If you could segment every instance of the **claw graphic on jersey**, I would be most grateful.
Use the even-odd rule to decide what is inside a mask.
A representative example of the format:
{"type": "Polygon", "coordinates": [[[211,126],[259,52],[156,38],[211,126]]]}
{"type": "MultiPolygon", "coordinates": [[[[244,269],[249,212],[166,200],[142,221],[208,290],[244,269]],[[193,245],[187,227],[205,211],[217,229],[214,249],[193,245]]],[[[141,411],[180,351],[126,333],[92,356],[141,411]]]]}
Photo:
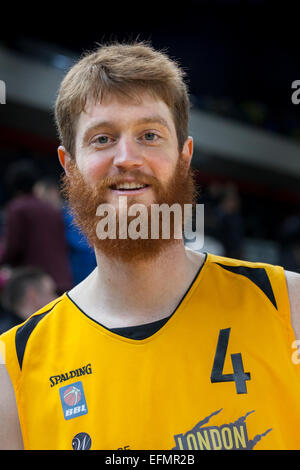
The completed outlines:
{"type": "Polygon", "coordinates": [[[222,409],[216,411],[196,424],[193,428],[184,434],[179,434],[174,436],[176,446],[171,450],[252,450],[257,443],[273,429],[267,429],[264,433],[256,435],[252,440],[248,439],[247,427],[245,422],[247,417],[255,411],[255,410],[250,411],[233,423],[226,424],[219,426],[215,426],[201,427],[208,423],[212,417],[220,413],[222,409]]]}

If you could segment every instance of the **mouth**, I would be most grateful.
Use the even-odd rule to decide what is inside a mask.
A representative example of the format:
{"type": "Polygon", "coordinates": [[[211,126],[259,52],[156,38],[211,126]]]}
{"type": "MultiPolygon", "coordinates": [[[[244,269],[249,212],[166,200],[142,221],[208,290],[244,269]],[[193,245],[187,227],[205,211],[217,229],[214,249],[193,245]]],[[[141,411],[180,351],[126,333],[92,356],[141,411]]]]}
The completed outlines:
{"type": "Polygon", "coordinates": [[[141,193],[148,189],[150,186],[147,184],[141,184],[133,182],[125,182],[118,184],[112,185],[108,188],[111,190],[118,193],[119,194],[136,194],[141,193]]]}

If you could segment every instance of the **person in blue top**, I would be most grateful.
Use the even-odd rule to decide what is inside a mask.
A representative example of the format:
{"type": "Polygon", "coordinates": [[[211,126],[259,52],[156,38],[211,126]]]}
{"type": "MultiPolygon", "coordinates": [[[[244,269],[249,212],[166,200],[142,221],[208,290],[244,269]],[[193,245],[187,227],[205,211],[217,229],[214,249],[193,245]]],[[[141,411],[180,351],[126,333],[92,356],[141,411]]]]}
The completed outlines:
{"type": "Polygon", "coordinates": [[[63,204],[63,215],[65,226],[67,243],[69,248],[69,253],[74,285],[75,285],[82,281],[96,266],[96,258],[93,249],[89,245],[84,234],[79,229],[74,223],[72,214],[67,203],[63,204]]]}
{"type": "Polygon", "coordinates": [[[39,178],[34,187],[34,191],[37,197],[46,200],[62,211],[65,228],[65,236],[68,248],[69,260],[72,276],[73,285],[75,285],[83,280],[96,266],[96,260],[94,252],[88,244],[86,237],[74,223],[72,214],[68,205],[65,201],[62,200],[58,183],[56,179],[50,176],[39,178]]]}

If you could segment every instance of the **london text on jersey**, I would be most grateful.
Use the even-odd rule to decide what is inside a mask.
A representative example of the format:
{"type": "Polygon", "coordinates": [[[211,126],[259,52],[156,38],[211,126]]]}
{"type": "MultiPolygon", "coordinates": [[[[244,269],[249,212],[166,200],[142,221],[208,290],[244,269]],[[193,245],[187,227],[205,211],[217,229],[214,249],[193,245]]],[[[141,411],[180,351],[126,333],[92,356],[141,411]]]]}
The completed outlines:
{"type": "Polygon", "coordinates": [[[52,376],[50,378],[51,387],[65,381],[69,380],[73,378],[91,374],[92,372],[91,364],[88,364],[84,366],[74,370],[64,373],[58,375],[52,376]]]}
{"type": "Polygon", "coordinates": [[[225,424],[221,426],[215,426],[203,427],[203,425],[208,423],[213,416],[218,414],[223,410],[220,409],[199,422],[195,427],[184,434],[175,435],[174,438],[177,446],[172,449],[189,450],[252,450],[257,443],[273,429],[269,428],[264,433],[256,435],[252,440],[249,440],[245,421],[248,416],[254,412],[254,410],[247,413],[243,416],[233,423],[225,424]]]}

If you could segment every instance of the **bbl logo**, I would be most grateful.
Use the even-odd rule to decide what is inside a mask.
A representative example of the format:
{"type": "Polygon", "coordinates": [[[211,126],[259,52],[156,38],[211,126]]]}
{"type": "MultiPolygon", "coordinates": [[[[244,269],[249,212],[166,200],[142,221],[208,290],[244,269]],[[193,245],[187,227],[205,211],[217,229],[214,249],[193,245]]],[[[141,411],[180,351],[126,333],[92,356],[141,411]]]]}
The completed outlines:
{"type": "Polygon", "coordinates": [[[81,416],[88,413],[88,411],[83,389],[82,382],[76,382],[76,383],[62,387],[61,387],[59,391],[65,419],[70,419],[81,416]]]}

